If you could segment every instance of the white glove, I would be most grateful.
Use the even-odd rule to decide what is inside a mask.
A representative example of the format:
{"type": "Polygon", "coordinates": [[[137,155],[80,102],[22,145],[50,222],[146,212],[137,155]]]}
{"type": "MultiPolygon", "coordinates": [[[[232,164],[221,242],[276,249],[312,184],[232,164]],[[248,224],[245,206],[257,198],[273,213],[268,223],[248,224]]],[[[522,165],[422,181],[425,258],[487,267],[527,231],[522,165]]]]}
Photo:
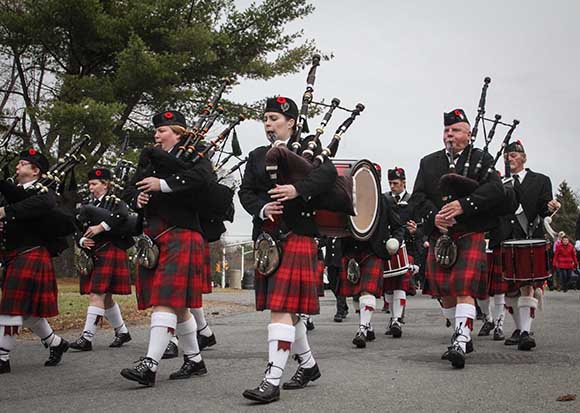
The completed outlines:
{"type": "Polygon", "coordinates": [[[398,250],[400,246],[399,242],[398,240],[394,238],[390,238],[386,243],[386,248],[388,252],[390,255],[394,255],[398,250]]]}
{"type": "Polygon", "coordinates": [[[578,251],[580,251],[580,240],[577,240],[575,243],[575,249],[578,251]]]}

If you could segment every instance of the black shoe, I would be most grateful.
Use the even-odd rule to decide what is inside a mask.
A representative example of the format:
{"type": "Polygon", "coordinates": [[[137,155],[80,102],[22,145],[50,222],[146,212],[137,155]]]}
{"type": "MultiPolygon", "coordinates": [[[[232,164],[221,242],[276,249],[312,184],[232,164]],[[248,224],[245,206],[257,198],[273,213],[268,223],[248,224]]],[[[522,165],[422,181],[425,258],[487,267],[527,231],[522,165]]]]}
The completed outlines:
{"type": "Polygon", "coordinates": [[[511,336],[511,337],[506,339],[504,343],[506,345],[516,345],[519,343],[520,339],[520,333],[521,333],[519,329],[515,329],[511,336]]]}
{"type": "Polygon", "coordinates": [[[58,346],[49,348],[50,351],[48,360],[43,364],[46,366],[55,366],[61,362],[63,354],[69,349],[69,343],[65,339],[61,338],[61,342],[58,346]]]}
{"type": "Polygon", "coordinates": [[[148,357],[143,357],[137,362],[139,363],[136,367],[123,369],[120,374],[125,378],[132,381],[135,381],[142,385],[150,387],[154,386],[156,377],[156,372],[152,372],[152,367],[159,364],[156,361],[148,357]]]}
{"type": "Polygon", "coordinates": [[[115,337],[113,341],[109,346],[109,347],[114,348],[118,348],[122,346],[124,344],[132,340],[132,338],[129,332],[125,333],[121,333],[115,334],[115,337]]]}
{"type": "Polygon", "coordinates": [[[243,397],[250,400],[265,404],[273,402],[279,400],[280,396],[280,386],[276,386],[264,379],[257,388],[245,390],[243,393],[243,397]]]}
{"type": "Polygon", "coordinates": [[[372,330],[367,330],[365,337],[366,341],[371,342],[369,341],[374,341],[376,338],[375,332],[372,330]]]}
{"type": "Polygon", "coordinates": [[[311,331],[315,329],[315,326],[312,320],[310,319],[308,319],[305,324],[306,324],[307,331],[311,331]]]}
{"type": "Polygon", "coordinates": [[[446,328],[452,327],[451,326],[451,321],[448,319],[446,319],[446,328]]]}
{"type": "Polygon", "coordinates": [[[321,373],[320,372],[317,363],[313,367],[309,368],[298,367],[296,372],[289,381],[283,384],[282,388],[286,390],[292,390],[304,388],[310,381],[314,381],[321,377],[321,373]]]}
{"type": "Polygon", "coordinates": [[[342,322],[345,317],[344,317],[342,313],[338,312],[334,315],[334,322],[342,322]]]}
{"type": "Polygon", "coordinates": [[[210,347],[216,344],[217,343],[216,339],[215,334],[212,333],[212,335],[208,337],[204,336],[205,335],[198,334],[197,337],[199,348],[201,350],[206,349],[204,348],[210,347]]]}
{"type": "Polygon", "coordinates": [[[357,348],[365,348],[366,346],[366,340],[365,336],[362,331],[358,331],[355,336],[352,342],[357,348]]]}
{"type": "Polygon", "coordinates": [[[465,353],[468,354],[473,352],[474,351],[473,340],[469,340],[466,344],[466,348],[465,353]]]}
{"type": "Polygon", "coordinates": [[[532,348],[536,347],[536,343],[534,338],[530,336],[531,335],[527,332],[525,331],[521,333],[519,342],[518,343],[518,350],[527,351],[531,350],[532,348]]]}
{"type": "Polygon", "coordinates": [[[501,341],[505,340],[505,336],[502,328],[495,328],[493,338],[494,341],[501,341]]]}
{"type": "Polygon", "coordinates": [[[5,361],[1,360],[0,361],[0,374],[9,373],[11,372],[10,361],[8,360],[5,361]]]}
{"type": "Polygon", "coordinates": [[[392,338],[400,338],[402,335],[402,330],[401,325],[397,322],[393,322],[390,328],[391,335],[394,337],[392,338]]]}
{"type": "Polygon", "coordinates": [[[69,344],[69,348],[76,350],[83,351],[92,351],[92,342],[88,340],[83,336],[81,336],[76,340],[72,342],[69,344]]]}
{"type": "Polygon", "coordinates": [[[478,336],[489,336],[491,331],[495,328],[495,325],[493,321],[490,321],[492,322],[486,320],[482,326],[478,334],[478,336]]]}
{"type": "Polygon", "coordinates": [[[451,346],[448,351],[447,358],[451,363],[453,367],[459,369],[464,368],[465,364],[465,353],[460,346],[460,345],[456,344],[451,346]]]}
{"type": "Polygon", "coordinates": [[[193,376],[201,376],[207,374],[207,370],[204,361],[202,360],[199,362],[194,362],[184,355],[184,362],[180,369],[176,372],[170,374],[169,379],[172,380],[181,379],[185,379],[189,378],[193,376]]]}
{"type": "Polygon", "coordinates": [[[170,359],[177,358],[178,356],[178,347],[174,342],[170,341],[167,346],[165,351],[162,357],[162,359],[170,359]]]}

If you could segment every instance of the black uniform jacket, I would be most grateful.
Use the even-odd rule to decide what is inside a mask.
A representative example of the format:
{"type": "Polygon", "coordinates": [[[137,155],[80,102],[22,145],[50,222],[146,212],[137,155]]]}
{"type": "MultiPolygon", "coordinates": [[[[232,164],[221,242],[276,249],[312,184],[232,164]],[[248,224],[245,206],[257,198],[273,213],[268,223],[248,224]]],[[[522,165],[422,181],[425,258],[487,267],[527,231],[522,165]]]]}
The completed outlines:
{"type": "MultiPolygon", "coordinates": [[[[149,219],[157,217],[162,219],[172,226],[193,230],[203,233],[200,223],[198,208],[202,192],[207,188],[212,176],[212,167],[209,160],[202,158],[192,167],[185,168],[177,172],[167,173],[162,172],[165,165],[151,164],[148,158],[141,156],[136,171],[124,192],[122,198],[136,211],[142,213],[149,219]],[[139,193],[135,183],[149,176],[153,176],[165,180],[172,192],[152,192],[150,201],[141,212],[137,207],[137,197],[139,193]]],[[[162,150],[156,149],[159,153],[159,159],[168,158],[171,153],[162,154],[162,150]]],[[[176,170],[173,166],[167,169],[176,170]]],[[[177,151],[177,147],[172,151],[177,151]]]]}
{"type": "Polygon", "coordinates": [[[417,250],[417,244],[422,238],[422,228],[417,228],[416,233],[412,235],[408,230],[406,226],[407,221],[414,220],[414,213],[412,205],[410,203],[411,195],[407,190],[404,196],[400,200],[398,204],[391,192],[385,194],[391,205],[400,218],[403,227],[405,244],[409,255],[414,256],[417,250]]]}
{"type": "MultiPolygon", "coordinates": [[[[292,200],[283,202],[284,208],[282,217],[284,223],[289,230],[299,235],[318,236],[318,229],[314,220],[316,208],[311,203],[312,198],[322,194],[334,185],[337,177],[336,169],[330,160],[326,159],[324,163],[312,171],[307,178],[293,184],[300,196],[292,200]]],[[[239,192],[239,196],[242,206],[253,218],[253,227],[252,238],[256,240],[261,231],[263,220],[258,216],[265,204],[273,201],[267,193],[274,186],[266,170],[265,163],[265,156],[270,146],[261,146],[250,152],[239,192]]]]}
{"type": "Polygon", "coordinates": [[[0,181],[0,191],[8,204],[5,208],[4,228],[1,234],[3,247],[7,250],[15,250],[37,246],[46,246],[52,255],[56,255],[66,249],[67,245],[66,241],[63,237],[68,234],[72,234],[74,230],[73,217],[68,215],[61,211],[57,211],[57,195],[53,190],[43,193],[37,193],[31,189],[27,191],[10,182],[0,181]]]}
{"type": "MultiPolygon", "coordinates": [[[[440,178],[449,172],[449,165],[444,149],[428,155],[422,159],[411,198],[411,203],[416,213],[416,221],[424,220],[424,232],[428,237],[435,229],[434,223],[435,217],[444,204],[440,190],[440,178]]],[[[452,227],[452,231],[461,232],[484,232],[496,226],[498,218],[492,211],[504,200],[504,192],[501,181],[496,172],[488,174],[485,180],[479,184],[473,193],[459,199],[464,213],[456,218],[457,224],[452,227]]],[[[473,178],[477,162],[484,153],[479,149],[473,148],[468,177],[473,178]]],[[[493,162],[492,156],[486,153],[483,158],[482,167],[477,180],[480,180],[493,162]]],[[[456,171],[461,174],[467,158],[467,147],[456,161],[456,171]]]]}
{"type": "MultiPolygon", "coordinates": [[[[552,187],[550,178],[545,175],[527,169],[526,176],[519,186],[514,188],[518,204],[522,206],[525,215],[527,219],[531,234],[531,238],[540,239],[544,239],[544,227],[541,221],[536,226],[536,217],[544,218],[549,215],[548,204],[552,199],[552,187]]],[[[499,227],[490,233],[490,248],[495,248],[501,241],[509,239],[524,239],[528,238],[528,230],[524,231],[514,214],[510,214],[501,217],[499,227]]]]}
{"type": "MultiPolygon", "coordinates": [[[[126,250],[134,245],[134,241],[132,236],[121,229],[128,219],[129,213],[129,209],[126,203],[122,200],[114,206],[112,210],[101,208],[103,213],[101,221],[88,223],[86,224],[82,223],[75,235],[77,243],[83,235],[88,226],[97,225],[103,221],[109,226],[110,230],[101,233],[94,237],[95,242],[100,243],[110,242],[117,247],[126,250]]],[[[104,203],[104,197],[101,201],[96,200],[90,204],[98,207],[102,207],[104,203]]]]}

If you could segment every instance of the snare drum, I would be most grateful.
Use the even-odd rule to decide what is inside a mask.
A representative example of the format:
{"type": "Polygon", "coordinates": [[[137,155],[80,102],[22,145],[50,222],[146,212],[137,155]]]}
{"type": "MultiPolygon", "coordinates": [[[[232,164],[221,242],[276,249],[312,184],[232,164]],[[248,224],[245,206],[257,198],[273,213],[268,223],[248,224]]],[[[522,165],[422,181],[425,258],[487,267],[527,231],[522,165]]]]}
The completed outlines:
{"type": "Polygon", "coordinates": [[[383,274],[383,278],[388,278],[401,276],[406,274],[411,268],[407,252],[406,245],[403,243],[395,255],[391,256],[389,260],[385,261],[385,270],[383,274]]]}
{"type": "Polygon", "coordinates": [[[353,210],[355,214],[351,216],[341,212],[333,212],[326,210],[316,210],[315,220],[322,235],[330,237],[351,237],[359,241],[366,241],[371,237],[378,224],[380,216],[380,201],[381,193],[380,178],[372,162],[365,160],[332,160],[339,175],[338,179],[346,180],[344,187],[352,187],[353,210]]]}
{"type": "Polygon", "coordinates": [[[511,240],[502,242],[502,271],[504,279],[510,281],[530,281],[548,279],[550,276],[548,269],[549,267],[547,250],[550,246],[546,240],[538,239],[528,239],[526,240],[511,240]]]}

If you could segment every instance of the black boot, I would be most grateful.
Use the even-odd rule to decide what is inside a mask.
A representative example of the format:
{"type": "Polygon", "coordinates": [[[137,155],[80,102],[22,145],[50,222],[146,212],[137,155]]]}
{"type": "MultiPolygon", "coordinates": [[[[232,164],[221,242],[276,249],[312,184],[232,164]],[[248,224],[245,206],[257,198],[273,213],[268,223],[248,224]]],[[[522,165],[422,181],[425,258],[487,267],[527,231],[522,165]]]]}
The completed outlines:
{"type": "Polygon", "coordinates": [[[243,397],[250,400],[265,404],[273,402],[279,400],[280,396],[280,386],[276,386],[264,379],[259,386],[254,389],[248,389],[243,392],[243,397]]]}
{"type": "Polygon", "coordinates": [[[136,367],[123,369],[120,374],[125,378],[132,381],[135,381],[142,385],[150,387],[154,386],[156,377],[156,372],[151,371],[153,367],[158,365],[158,362],[148,357],[143,357],[137,362],[139,363],[136,367]]]}
{"type": "Polygon", "coordinates": [[[109,347],[114,348],[118,348],[122,346],[124,344],[132,340],[132,338],[129,332],[125,333],[116,333],[113,341],[109,346],[109,347]]]}
{"type": "Polygon", "coordinates": [[[321,377],[321,373],[320,372],[317,363],[313,367],[309,368],[304,368],[299,366],[297,370],[290,380],[283,384],[282,388],[286,390],[291,390],[304,388],[310,381],[314,381],[321,377]]]}
{"type": "Polygon", "coordinates": [[[61,343],[57,346],[53,347],[49,347],[49,356],[48,360],[43,364],[46,366],[55,366],[61,362],[63,354],[69,349],[69,343],[65,339],[61,338],[61,343]]]}
{"type": "Polygon", "coordinates": [[[464,368],[465,364],[465,353],[462,349],[458,343],[456,343],[449,348],[447,358],[451,363],[453,367],[459,369],[464,368]]]}
{"type": "Polygon", "coordinates": [[[5,361],[1,360],[0,361],[0,374],[9,373],[11,372],[10,361],[8,360],[5,361]]]}
{"type": "Polygon", "coordinates": [[[495,327],[495,325],[493,321],[488,321],[486,320],[482,326],[478,334],[478,336],[489,336],[491,332],[495,327]]]}
{"type": "Polygon", "coordinates": [[[534,338],[530,336],[530,334],[526,331],[525,331],[521,333],[519,342],[518,343],[518,350],[528,351],[537,346],[534,338]]]}
{"type": "Polygon", "coordinates": [[[204,348],[210,347],[216,344],[217,343],[216,339],[215,334],[212,333],[209,337],[202,335],[198,333],[197,338],[200,351],[201,350],[206,349],[204,348]]]}
{"type": "Polygon", "coordinates": [[[78,339],[74,341],[69,344],[69,348],[76,350],[83,351],[92,351],[92,342],[88,340],[82,335],[78,339]]]}
{"type": "Polygon", "coordinates": [[[516,345],[519,343],[520,339],[520,335],[521,331],[519,329],[515,329],[511,336],[512,337],[507,338],[504,343],[506,345],[516,345]]]}
{"type": "Polygon", "coordinates": [[[207,370],[204,361],[197,362],[190,360],[188,356],[184,355],[184,362],[180,369],[176,372],[170,374],[169,379],[172,380],[181,379],[185,379],[189,378],[193,376],[201,376],[207,374],[207,370]]]}
{"type": "Polygon", "coordinates": [[[362,331],[359,330],[356,334],[352,341],[353,344],[358,348],[365,348],[366,346],[366,340],[367,342],[365,335],[362,331]]]}
{"type": "Polygon", "coordinates": [[[311,318],[307,318],[305,322],[305,323],[307,330],[307,331],[311,331],[315,329],[315,326],[311,318]]]}
{"type": "Polygon", "coordinates": [[[393,337],[394,338],[400,338],[402,335],[402,328],[399,322],[393,322],[390,328],[391,334],[393,337]]]}
{"type": "Polygon", "coordinates": [[[165,351],[162,357],[162,359],[170,359],[177,358],[178,356],[178,346],[172,341],[170,341],[167,346],[165,351]]]}

